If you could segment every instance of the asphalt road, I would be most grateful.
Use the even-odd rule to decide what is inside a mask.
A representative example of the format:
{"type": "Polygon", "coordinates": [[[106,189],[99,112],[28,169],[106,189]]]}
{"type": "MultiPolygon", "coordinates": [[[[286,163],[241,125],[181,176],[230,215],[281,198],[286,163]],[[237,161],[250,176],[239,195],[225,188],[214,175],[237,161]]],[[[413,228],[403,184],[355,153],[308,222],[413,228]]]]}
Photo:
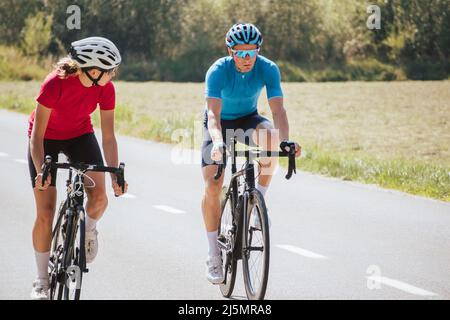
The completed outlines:
{"type": "MultiPolygon", "coordinates": [[[[450,299],[450,204],[371,186],[328,178],[301,172],[288,181],[284,179],[284,170],[279,170],[266,197],[272,223],[271,232],[271,260],[267,299],[450,299]]],[[[188,163],[179,163],[179,154],[172,146],[126,137],[118,137],[121,161],[126,162],[126,177],[129,184],[129,195],[118,199],[111,195],[108,210],[98,226],[100,243],[99,254],[83,281],[82,299],[222,299],[219,288],[208,283],[205,277],[205,260],[207,252],[207,243],[200,207],[203,184],[197,153],[188,163]]],[[[27,137],[27,116],[0,110],[0,262],[0,299],[28,299],[35,272],[31,235],[35,212],[26,159],[27,137]]],[[[233,299],[245,299],[241,263],[233,299]]],[[[64,173],[58,177],[58,200],[64,197],[64,173]]]]}

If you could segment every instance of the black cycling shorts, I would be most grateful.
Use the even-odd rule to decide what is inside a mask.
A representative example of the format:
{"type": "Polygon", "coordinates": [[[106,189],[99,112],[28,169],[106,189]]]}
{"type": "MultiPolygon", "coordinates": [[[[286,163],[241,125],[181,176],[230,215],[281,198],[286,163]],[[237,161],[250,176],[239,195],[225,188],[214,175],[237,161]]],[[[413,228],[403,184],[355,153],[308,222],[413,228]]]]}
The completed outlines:
{"type": "MultiPolygon", "coordinates": [[[[237,136],[237,141],[244,143],[249,146],[257,146],[256,142],[253,139],[252,133],[260,123],[267,122],[271,123],[268,119],[260,115],[256,111],[246,116],[232,120],[221,120],[222,135],[225,143],[229,146],[230,140],[233,136],[237,136]]],[[[208,130],[207,124],[208,120],[207,114],[205,111],[203,123],[203,129],[202,158],[202,167],[214,164],[214,162],[211,158],[211,150],[213,146],[211,137],[208,130]]]]}
{"type": "MultiPolygon", "coordinates": [[[[70,162],[82,162],[88,164],[100,165],[103,166],[104,164],[100,148],[94,133],[88,133],[72,139],[64,140],[56,140],[44,139],[44,154],[52,156],[52,161],[58,161],[59,152],[65,154],[68,158],[70,162]]],[[[28,163],[32,187],[35,188],[35,178],[37,174],[31,155],[30,148],[28,146],[28,163]]],[[[51,186],[55,186],[56,184],[57,169],[51,170],[51,186]]]]}

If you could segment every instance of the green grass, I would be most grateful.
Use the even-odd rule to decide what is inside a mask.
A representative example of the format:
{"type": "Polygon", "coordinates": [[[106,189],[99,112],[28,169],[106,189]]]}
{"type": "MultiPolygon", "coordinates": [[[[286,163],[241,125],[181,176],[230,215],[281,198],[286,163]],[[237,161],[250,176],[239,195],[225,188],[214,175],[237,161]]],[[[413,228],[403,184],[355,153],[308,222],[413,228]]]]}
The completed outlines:
{"type": "MultiPolygon", "coordinates": [[[[189,124],[194,122],[193,117],[184,117],[173,114],[161,119],[152,118],[150,115],[139,115],[135,108],[127,105],[117,105],[115,113],[115,129],[119,134],[133,136],[144,139],[167,143],[175,143],[173,136],[173,133],[179,130],[187,130],[192,133],[192,128],[189,128],[189,124]]],[[[94,126],[100,127],[100,117],[98,109],[92,117],[94,126]]]]}
{"type": "Polygon", "coordinates": [[[389,65],[373,59],[368,59],[364,60],[356,60],[340,65],[337,64],[333,65],[328,64],[324,65],[313,64],[307,65],[298,65],[284,61],[276,61],[283,76],[283,81],[298,82],[322,82],[345,81],[381,81],[406,80],[405,72],[402,68],[389,65]]]}
{"type": "Polygon", "coordinates": [[[417,195],[421,195],[446,201],[450,201],[450,168],[419,161],[412,161],[402,158],[387,160],[382,160],[367,156],[364,157],[321,150],[315,146],[305,148],[305,154],[299,162],[299,167],[303,170],[318,173],[351,181],[358,181],[371,184],[376,184],[385,188],[395,189],[417,195]]]}
{"type": "MultiPolygon", "coordinates": [[[[449,135],[448,83],[439,83],[406,83],[393,85],[352,83],[348,84],[285,84],[285,91],[288,96],[292,139],[302,143],[304,154],[297,162],[299,169],[345,180],[367,183],[450,202],[450,170],[448,154],[449,135]],[[375,93],[378,104],[369,99],[375,93]],[[341,98],[341,90],[346,92],[341,98]]],[[[116,129],[118,133],[166,143],[180,143],[176,139],[184,135],[183,146],[198,148],[201,141],[201,112],[202,106],[201,85],[192,84],[134,83],[117,83],[118,103],[116,110],[116,129]]],[[[0,84],[0,108],[28,114],[35,108],[33,96],[37,93],[38,83],[15,82],[0,84]]],[[[97,111],[93,116],[94,125],[99,125],[99,116],[97,111]]],[[[263,103],[260,111],[268,116],[267,107],[263,103]]]]}
{"type": "Polygon", "coordinates": [[[27,97],[22,97],[15,94],[10,94],[8,95],[0,95],[0,108],[1,108],[21,113],[29,114],[33,111],[36,106],[36,102],[34,100],[27,97]]]}
{"type": "MultiPolygon", "coordinates": [[[[183,130],[187,130],[192,133],[193,128],[189,128],[188,124],[194,122],[194,117],[171,115],[163,119],[156,119],[146,115],[138,115],[135,108],[125,105],[117,105],[115,115],[115,129],[119,134],[133,136],[149,140],[166,143],[174,143],[173,132],[179,129],[183,130]]],[[[13,94],[11,95],[0,95],[0,108],[6,109],[12,111],[25,114],[30,114],[36,106],[36,103],[33,99],[21,97],[13,94]]],[[[100,115],[98,110],[93,114],[92,119],[94,126],[100,127],[100,115]]]]}

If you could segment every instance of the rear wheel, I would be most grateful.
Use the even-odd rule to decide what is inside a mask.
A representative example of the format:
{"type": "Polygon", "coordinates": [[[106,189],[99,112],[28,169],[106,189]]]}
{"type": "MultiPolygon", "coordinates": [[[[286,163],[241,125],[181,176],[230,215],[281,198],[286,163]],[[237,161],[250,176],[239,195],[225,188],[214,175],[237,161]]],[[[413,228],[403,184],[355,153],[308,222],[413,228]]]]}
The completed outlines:
{"type": "Polygon", "coordinates": [[[227,198],[226,193],[227,189],[225,187],[222,189],[221,202],[222,211],[218,231],[218,242],[222,257],[223,264],[224,282],[220,286],[221,293],[225,297],[230,297],[233,291],[235,283],[237,267],[237,261],[233,254],[233,246],[236,235],[236,226],[233,217],[233,210],[234,202],[232,192],[227,198]]]}
{"type": "Polygon", "coordinates": [[[260,300],[264,299],[267,286],[269,270],[270,250],[269,228],[268,223],[267,211],[263,196],[258,190],[254,189],[248,193],[246,216],[244,216],[243,244],[242,251],[242,256],[244,279],[246,293],[249,300],[260,300]],[[259,218],[259,224],[257,221],[259,218]]]}

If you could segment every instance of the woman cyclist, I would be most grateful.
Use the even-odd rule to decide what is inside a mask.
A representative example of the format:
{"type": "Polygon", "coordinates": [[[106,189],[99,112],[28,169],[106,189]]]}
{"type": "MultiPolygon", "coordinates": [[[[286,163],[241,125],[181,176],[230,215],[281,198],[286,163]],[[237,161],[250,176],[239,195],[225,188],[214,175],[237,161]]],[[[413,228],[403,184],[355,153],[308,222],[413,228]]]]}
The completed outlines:
{"type": "MultiPolygon", "coordinates": [[[[52,226],[56,205],[57,194],[55,186],[56,180],[56,170],[52,171],[46,181],[42,181],[42,165],[47,154],[57,161],[59,152],[64,153],[71,162],[82,162],[90,164],[104,165],[102,154],[94,133],[90,115],[99,105],[100,111],[103,153],[108,166],[118,167],[118,148],[114,130],[115,89],[112,80],[121,61],[119,50],[110,40],[100,37],[90,37],[72,43],[68,56],[59,61],[43,83],[37,98],[37,106],[29,118],[29,137],[28,158],[29,168],[36,206],[36,216],[32,236],[37,268],[37,279],[33,282],[31,299],[49,299],[48,266],[52,234],[52,226]]],[[[90,172],[86,174],[95,182],[95,187],[86,189],[88,200],[86,206],[86,259],[88,263],[93,261],[98,251],[98,245],[96,224],[105,211],[108,201],[105,186],[105,173],[90,172]]],[[[122,195],[122,191],[117,183],[115,175],[111,174],[112,186],[116,195],[122,195]]]]}

